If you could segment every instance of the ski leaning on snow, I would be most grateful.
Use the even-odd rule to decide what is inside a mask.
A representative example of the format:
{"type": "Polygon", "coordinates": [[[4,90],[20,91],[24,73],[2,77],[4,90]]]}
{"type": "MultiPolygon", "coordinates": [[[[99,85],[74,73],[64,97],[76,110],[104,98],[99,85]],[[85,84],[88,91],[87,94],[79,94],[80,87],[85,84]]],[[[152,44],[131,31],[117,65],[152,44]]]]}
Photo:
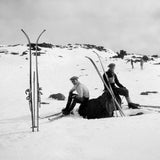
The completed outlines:
{"type": "MultiPolygon", "coordinates": [[[[155,109],[159,109],[160,111],[160,106],[147,105],[140,104],[136,104],[138,108],[136,109],[140,108],[138,109],[142,108],[155,109]]],[[[129,105],[124,105],[127,106],[129,105]]]]}
{"type": "Polygon", "coordinates": [[[58,113],[53,114],[42,117],[40,117],[40,119],[44,119],[49,118],[56,116],[61,115],[62,112],[58,112],[58,113]]]}
{"type": "Polygon", "coordinates": [[[64,117],[68,117],[70,115],[65,115],[61,112],[62,113],[57,116],[55,116],[47,119],[50,121],[53,121],[58,120],[64,117]]]}
{"type": "Polygon", "coordinates": [[[140,105],[140,107],[144,107],[145,108],[146,107],[147,108],[160,109],[160,106],[156,106],[148,105],[140,105]]]}
{"type": "Polygon", "coordinates": [[[90,61],[93,65],[97,72],[100,78],[107,89],[112,97],[113,100],[118,107],[120,114],[122,117],[125,116],[125,115],[122,110],[120,106],[119,105],[119,104],[114,96],[106,83],[103,78],[98,68],[95,63],[91,58],[86,56],[86,58],[90,60],[90,61]]]}
{"type": "Polygon", "coordinates": [[[152,111],[159,113],[160,113],[160,106],[156,106],[148,105],[141,105],[138,107],[142,108],[152,111]]]}
{"type": "MultiPolygon", "coordinates": [[[[138,105],[137,111],[138,109],[139,111],[139,112],[135,114],[129,115],[131,116],[135,116],[144,114],[145,113],[141,112],[142,109],[155,112],[158,113],[160,113],[160,106],[144,105],[138,105]]],[[[128,107],[128,105],[124,105],[123,107],[128,107]]]]}

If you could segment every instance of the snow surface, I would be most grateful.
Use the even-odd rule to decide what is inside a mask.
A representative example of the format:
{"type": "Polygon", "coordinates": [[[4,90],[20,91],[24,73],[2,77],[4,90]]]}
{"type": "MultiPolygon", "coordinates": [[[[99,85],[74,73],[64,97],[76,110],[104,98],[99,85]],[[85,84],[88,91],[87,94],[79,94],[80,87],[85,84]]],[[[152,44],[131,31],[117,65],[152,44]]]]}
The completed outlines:
{"type": "MultiPolygon", "coordinates": [[[[17,45],[19,46],[9,47],[5,46],[0,48],[0,50],[8,50],[8,54],[0,53],[0,86],[1,92],[0,96],[1,100],[0,110],[0,160],[57,160],[107,160],[156,160],[160,159],[160,142],[159,138],[160,132],[160,117],[158,113],[152,110],[146,109],[141,109],[145,114],[140,116],[111,118],[88,120],[82,118],[76,114],[71,116],[60,119],[56,121],[50,122],[46,119],[40,120],[40,132],[36,133],[31,132],[30,112],[24,91],[29,86],[29,82],[28,78],[29,74],[27,55],[21,56],[22,52],[27,50],[26,45],[17,45]],[[10,52],[18,52],[20,55],[11,55],[10,52]]],[[[42,102],[46,102],[50,104],[42,105],[40,112],[41,116],[58,112],[65,106],[66,101],[57,101],[48,98],[50,94],[57,93],[62,93],[67,97],[68,92],[72,85],[69,80],[72,75],[80,76],[80,81],[88,86],[92,98],[98,97],[103,91],[103,85],[93,67],[84,56],[90,56],[95,60],[101,71],[100,65],[96,56],[91,49],[78,48],[72,50],[56,48],[51,49],[42,47],[42,51],[47,53],[39,57],[40,84],[43,89],[42,102]]],[[[131,65],[124,60],[109,59],[116,53],[111,52],[99,52],[106,67],[111,62],[116,63],[117,67],[116,71],[121,82],[130,90],[130,94],[134,102],[146,105],[160,105],[159,97],[160,85],[160,65],[152,65],[156,62],[160,62],[160,59],[150,62],[144,64],[144,70],[140,70],[140,65],[137,63],[134,70],[131,69],[131,65]],[[149,94],[148,96],[140,95],[140,93],[145,91],[158,91],[158,94],[149,94]]],[[[129,110],[124,107],[124,111],[126,115],[132,114],[137,111],[129,110]]],[[[130,56],[125,57],[130,59],[130,56]]],[[[125,100],[123,100],[125,107],[125,100]]]]}

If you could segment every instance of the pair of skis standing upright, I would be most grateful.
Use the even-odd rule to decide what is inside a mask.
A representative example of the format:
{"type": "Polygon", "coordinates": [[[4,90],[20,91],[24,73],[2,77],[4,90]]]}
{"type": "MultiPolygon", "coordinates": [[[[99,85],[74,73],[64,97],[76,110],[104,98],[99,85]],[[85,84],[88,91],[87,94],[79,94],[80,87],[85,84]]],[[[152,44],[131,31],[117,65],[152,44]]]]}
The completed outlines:
{"type": "Polygon", "coordinates": [[[37,131],[39,131],[39,110],[41,103],[41,89],[39,83],[39,78],[38,61],[38,44],[39,40],[42,35],[46,30],[43,30],[38,37],[36,41],[36,47],[35,62],[35,66],[33,66],[32,52],[31,43],[30,39],[27,33],[22,29],[21,30],[27,39],[29,47],[29,90],[28,88],[25,92],[27,95],[27,100],[29,101],[29,105],[31,113],[32,128],[32,132],[37,131]]]}

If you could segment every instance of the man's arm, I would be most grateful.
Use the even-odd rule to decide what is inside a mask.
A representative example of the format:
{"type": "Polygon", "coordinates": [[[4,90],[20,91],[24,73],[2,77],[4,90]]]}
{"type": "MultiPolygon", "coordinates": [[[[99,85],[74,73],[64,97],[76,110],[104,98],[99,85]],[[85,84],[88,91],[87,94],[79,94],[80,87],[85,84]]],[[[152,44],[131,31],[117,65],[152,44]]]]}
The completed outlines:
{"type": "Polygon", "coordinates": [[[121,88],[125,88],[119,81],[116,74],[115,75],[115,82],[117,86],[121,88]]]}
{"type": "Polygon", "coordinates": [[[75,90],[75,85],[69,92],[69,93],[73,93],[76,89],[75,90]]]}
{"type": "Polygon", "coordinates": [[[103,78],[106,83],[107,80],[104,72],[103,77],[103,78]]]}
{"type": "MultiPolygon", "coordinates": [[[[105,72],[103,75],[103,78],[107,85],[108,85],[108,83],[107,79],[105,75],[105,72]]],[[[104,84],[104,90],[106,90],[106,86],[104,84]]]]}

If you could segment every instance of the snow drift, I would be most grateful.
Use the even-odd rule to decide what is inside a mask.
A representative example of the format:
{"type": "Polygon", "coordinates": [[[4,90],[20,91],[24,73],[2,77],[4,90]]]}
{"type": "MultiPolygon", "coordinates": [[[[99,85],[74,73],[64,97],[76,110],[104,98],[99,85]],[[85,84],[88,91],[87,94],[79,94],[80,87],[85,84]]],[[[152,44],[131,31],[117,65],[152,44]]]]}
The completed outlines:
{"type": "MultiPolygon", "coordinates": [[[[80,159],[89,160],[107,160],[105,159],[116,160],[126,159],[135,160],[156,160],[160,158],[159,148],[160,146],[159,138],[160,130],[160,115],[152,109],[142,109],[146,114],[142,116],[119,118],[112,118],[96,120],[86,120],[77,115],[70,116],[53,122],[48,122],[48,120],[40,120],[40,133],[31,133],[30,124],[31,126],[29,109],[24,92],[28,87],[29,83],[28,55],[28,49],[26,45],[14,45],[12,46],[0,46],[0,87],[1,91],[0,120],[0,159],[5,160],[16,159],[29,160],[27,159],[38,160],[51,160],[55,159],[60,160],[80,159]]],[[[67,97],[68,92],[72,85],[69,80],[71,76],[75,75],[80,77],[80,81],[87,85],[91,94],[91,98],[97,98],[103,91],[103,85],[93,67],[84,56],[90,56],[96,63],[100,67],[97,57],[93,52],[95,50],[99,53],[107,70],[107,65],[111,62],[116,63],[117,67],[116,71],[121,81],[130,91],[132,99],[135,102],[146,105],[160,105],[159,96],[160,87],[159,83],[160,77],[159,71],[160,65],[152,65],[160,62],[159,58],[145,63],[144,70],[140,70],[139,62],[135,64],[135,69],[132,71],[130,64],[125,62],[134,55],[128,55],[123,59],[110,58],[116,55],[114,52],[108,49],[104,50],[98,50],[94,47],[89,48],[84,45],[67,45],[67,47],[55,45],[51,47],[39,47],[44,54],[40,54],[39,58],[40,84],[43,90],[42,101],[43,102],[40,112],[41,116],[60,111],[65,105],[66,101],[59,101],[47,98],[52,94],[61,93],[67,97]],[[146,95],[139,94],[146,91],[156,91],[159,93],[146,95]]],[[[125,104],[125,100],[123,100],[123,106],[124,112],[128,115],[137,111],[128,110],[125,104]]]]}

